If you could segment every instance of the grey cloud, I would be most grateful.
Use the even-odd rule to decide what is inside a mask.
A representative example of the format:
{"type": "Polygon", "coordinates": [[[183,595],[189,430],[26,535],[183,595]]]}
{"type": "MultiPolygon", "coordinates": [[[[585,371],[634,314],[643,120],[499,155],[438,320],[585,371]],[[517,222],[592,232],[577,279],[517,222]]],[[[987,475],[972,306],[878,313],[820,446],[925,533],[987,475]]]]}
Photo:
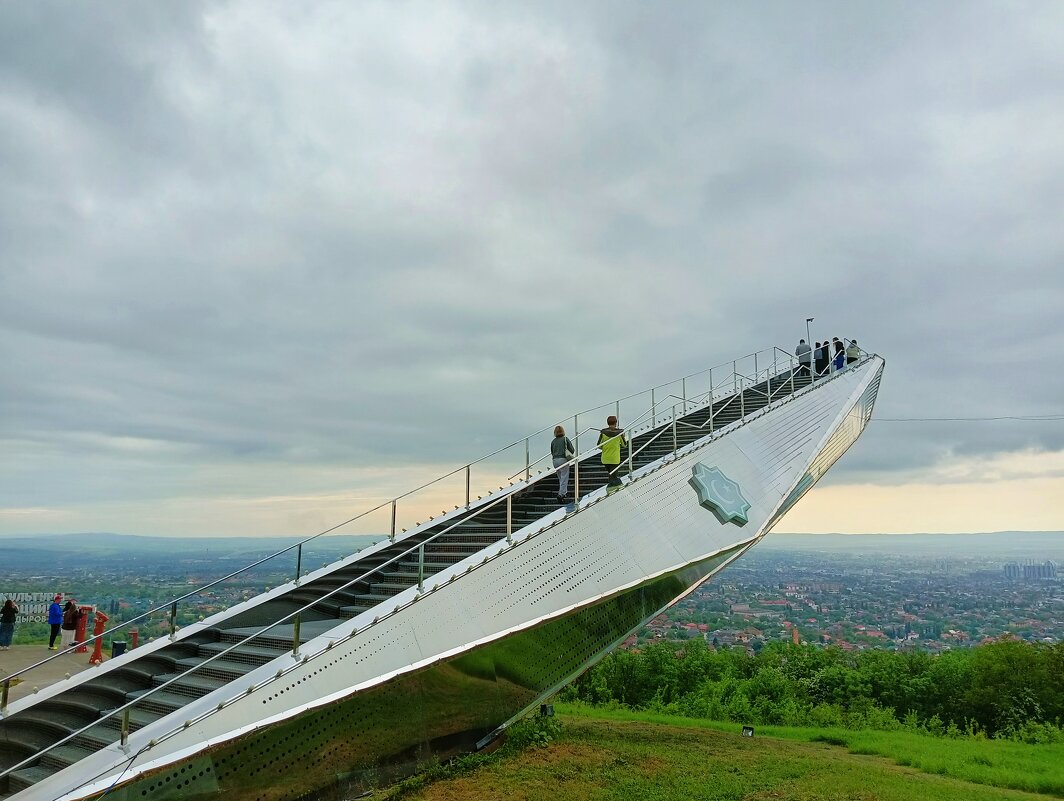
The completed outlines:
{"type": "MultiPolygon", "coordinates": [[[[648,7],[613,4],[506,9],[495,4],[295,8],[227,3],[87,11],[37,4],[0,11],[0,161],[6,177],[0,197],[0,432],[19,460],[2,466],[1,506],[165,495],[168,481],[188,492],[253,491],[238,470],[263,462],[334,466],[458,463],[572,412],[776,342],[792,348],[808,315],[817,316],[814,337],[855,336],[890,361],[878,413],[893,417],[1058,412],[1064,379],[1049,365],[1062,346],[1064,148],[1059,139],[1064,43],[1059,9],[1039,4],[1010,8],[937,4],[901,11],[846,4],[648,7]],[[197,482],[195,476],[224,463],[236,472],[197,482]],[[130,454],[123,436],[161,444],[130,454]]],[[[945,458],[1064,446],[1061,424],[976,425],[882,423],[839,465],[831,480],[891,479],[945,458]]]]}

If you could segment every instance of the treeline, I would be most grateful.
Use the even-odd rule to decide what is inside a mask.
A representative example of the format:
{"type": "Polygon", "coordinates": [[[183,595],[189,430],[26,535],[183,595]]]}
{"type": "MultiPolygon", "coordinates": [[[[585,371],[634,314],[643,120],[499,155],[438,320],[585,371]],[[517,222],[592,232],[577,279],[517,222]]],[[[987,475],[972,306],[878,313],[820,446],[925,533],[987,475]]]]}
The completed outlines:
{"type": "Polygon", "coordinates": [[[564,691],[563,700],[580,700],[594,705],[615,704],[715,720],[782,725],[887,729],[909,728],[947,736],[1000,737],[1032,742],[1064,741],[1064,642],[1048,645],[1005,639],[976,648],[955,650],[936,655],[878,650],[845,652],[840,649],[774,644],[751,656],[742,648],[712,650],[703,640],[655,643],[637,651],[613,652],[564,691]]]}

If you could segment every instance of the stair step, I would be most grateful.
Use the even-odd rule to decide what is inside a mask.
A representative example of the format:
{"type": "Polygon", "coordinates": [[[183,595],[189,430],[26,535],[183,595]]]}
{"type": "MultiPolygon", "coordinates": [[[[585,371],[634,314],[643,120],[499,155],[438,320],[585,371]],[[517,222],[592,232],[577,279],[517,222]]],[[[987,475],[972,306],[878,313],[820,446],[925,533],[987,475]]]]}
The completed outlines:
{"type": "Polygon", "coordinates": [[[9,789],[17,792],[29,788],[38,782],[49,777],[55,772],[52,768],[41,765],[33,765],[8,773],[9,789]]]}
{"type": "Polygon", "coordinates": [[[89,748],[82,745],[78,745],[74,742],[70,742],[53,749],[42,755],[40,762],[42,766],[46,766],[57,772],[83,759],[96,753],[96,749],[89,748]]]}
{"type": "Polygon", "coordinates": [[[371,607],[383,602],[393,599],[395,595],[383,595],[371,593],[358,596],[359,600],[371,603],[371,607]]]}
{"type": "MultiPolygon", "coordinates": [[[[228,681],[213,677],[192,674],[179,679],[168,686],[168,690],[175,693],[185,695],[191,698],[197,698],[210,693],[228,683],[228,681]]],[[[178,673],[164,674],[154,677],[153,686],[159,686],[178,677],[178,673]]]]}
{"type": "Polygon", "coordinates": [[[206,664],[203,657],[191,657],[186,659],[179,660],[179,667],[185,670],[196,668],[195,676],[219,679],[227,683],[257,668],[259,664],[248,662],[240,662],[227,659],[218,659],[206,664]]]}
{"type": "Polygon", "coordinates": [[[117,741],[119,737],[113,730],[101,723],[76,736],[70,743],[95,751],[100,750],[117,741]]]}
{"type": "Polygon", "coordinates": [[[340,611],[342,616],[346,619],[353,618],[372,608],[372,606],[366,606],[355,605],[349,606],[342,607],[340,611]]]}
{"type": "Polygon", "coordinates": [[[193,700],[188,696],[172,692],[168,688],[164,690],[143,690],[128,694],[126,701],[132,701],[138,699],[144,699],[133,709],[142,709],[162,715],[169,714],[185,706],[193,700]]]}
{"type": "Polygon", "coordinates": [[[200,654],[204,656],[212,656],[225,651],[229,651],[226,658],[232,661],[252,661],[258,664],[265,664],[291,648],[291,639],[286,639],[279,635],[275,637],[264,635],[257,637],[252,641],[238,646],[234,650],[228,650],[245,638],[238,635],[229,635],[229,639],[201,646],[200,654]]]}
{"type": "MultiPolygon", "coordinates": [[[[131,732],[137,730],[154,722],[165,715],[138,707],[131,707],[129,711],[129,723],[131,732]]],[[[121,732],[124,712],[116,713],[112,710],[107,710],[101,724],[107,729],[114,731],[121,732]]]]}

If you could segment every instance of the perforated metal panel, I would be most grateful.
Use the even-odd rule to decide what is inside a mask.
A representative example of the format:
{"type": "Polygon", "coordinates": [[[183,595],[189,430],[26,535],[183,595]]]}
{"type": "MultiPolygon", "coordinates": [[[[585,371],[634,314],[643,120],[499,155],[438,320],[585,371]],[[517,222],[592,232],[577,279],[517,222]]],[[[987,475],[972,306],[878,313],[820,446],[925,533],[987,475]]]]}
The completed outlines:
{"type": "MultiPolygon", "coordinates": [[[[849,370],[722,435],[710,436],[683,449],[677,459],[640,471],[620,491],[592,493],[578,514],[553,513],[544,522],[516,533],[513,547],[496,543],[430,579],[422,596],[412,589],[303,645],[303,653],[316,654],[332,641],[335,646],[303,664],[289,654],[259,668],[215,694],[203,697],[178,713],[188,719],[251,686],[269,682],[136,758],[126,775],[167,773],[166,761],[185,760],[207,742],[227,756],[244,747],[247,765],[217,762],[195,782],[230,784],[218,771],[256,788],[256,763],[281,764],[279,753],[314,766],[314,777],[355,769],[365,779],[386,764],[411,763],[440,748],[439,737],[468,745],[602,654],[608,646],[760,537],[804,478],[826,469],[861,431],[873,403],[882,363],[874,359],[866,368],[849,370]],[[701,505],[688,481],[697,462],[715,466],[739,484],[751,505],[746,526],[723,523],[701,505]],[[310,736],[315,726],[336,728],[326,743],[310,736]],[[461,724],[440,723],[460,709],[461,724]],[[271,681],[279,667],[291,671],[271,681]],[[407,704],[407,694],[422,700],[407,704]]],[[[297,789],[270,767],[258,771],[282,786],[261,798],[295,798],[297,789]]],[[[175,721],[165,718],[136,733],[141,740],[172,729],[175,721]]],[[[115,766],[129,758],[111,748],[115,766]]],[[[61,772],[48,782],[73,781],[61,772]]],[[[239,798],[259,798],[250,790],[239,798]]],[[[169,792],[160,784],[151,793],[169,792]]]]}

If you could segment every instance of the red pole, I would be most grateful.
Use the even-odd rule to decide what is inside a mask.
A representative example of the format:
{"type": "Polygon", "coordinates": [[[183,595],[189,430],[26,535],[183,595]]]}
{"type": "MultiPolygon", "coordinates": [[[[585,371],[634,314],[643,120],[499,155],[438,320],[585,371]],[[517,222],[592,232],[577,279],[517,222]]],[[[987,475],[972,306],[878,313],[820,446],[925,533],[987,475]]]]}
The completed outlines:
{"type": "Polygon", "coordinates": [[[130,649],[136,648],[138,644],[139,640],[139,630],[133,628],[130,632],[130,637],[131,641],[130,645],[130,649]]]}
{"type": "Polygon", "coordinates": [[[95,611],[93,606],[78,606],[81,613],[78,619],[75,634],[75,641],[77,645],[74,652],[83,653],[87,653],[88,649],[84,642],[86,636],[86,632],[89,613],[95,611]]]}
{"type": "MultiPolygon", "coordinates": [[[[105,629],[105,625],[109,618],[106,614],[99,610],[96,610],[94,620],[94,635],[99,635],[103,633],[105,629]]],[[[95,640],[95,644],[93,653],[88,663],[96,665],[101,664],[103,660],[103,655],[102,650],[104,641],[100,638],[95,640]]]]}

